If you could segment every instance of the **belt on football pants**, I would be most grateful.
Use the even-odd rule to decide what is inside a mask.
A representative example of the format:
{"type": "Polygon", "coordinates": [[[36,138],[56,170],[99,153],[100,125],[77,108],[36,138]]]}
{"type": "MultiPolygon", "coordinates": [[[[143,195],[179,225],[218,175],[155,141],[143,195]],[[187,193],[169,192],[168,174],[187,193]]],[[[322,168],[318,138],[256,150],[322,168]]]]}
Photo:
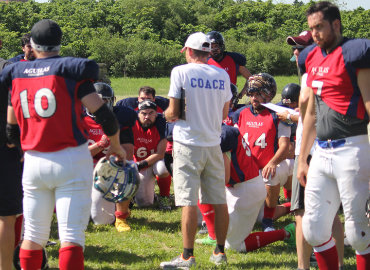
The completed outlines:
{"type": "Polygon", "coordinates": [[[322,148],[336,148],[342,146],[346,143],[346,140],[344,139],[332,140],[328,139],[330,140],[317,140],[317,144],[322,148]]]}

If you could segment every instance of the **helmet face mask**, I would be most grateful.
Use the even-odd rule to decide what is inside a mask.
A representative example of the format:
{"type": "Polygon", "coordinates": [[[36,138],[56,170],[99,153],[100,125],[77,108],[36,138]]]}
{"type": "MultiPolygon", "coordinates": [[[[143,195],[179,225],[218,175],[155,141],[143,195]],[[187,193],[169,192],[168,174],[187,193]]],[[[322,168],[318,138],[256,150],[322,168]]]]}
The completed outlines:
{"type": "Polygon", "coordinates": [[[257,93],[263,97],[268,102],[269,102],[275,97],[277,89],[276,83],[274,79],[270,74],[266,73],[261,73],[251,76],[248,80],[248,86],[247,95],[250,96],[255,93],[257,93]]]}
{"type": "Polygon", "coordinates": [[[300,88],[301,89],[299,85],[294,83],[290,83],[285,86],[284,87],[281,94],[281,102],[285,105],[289,105],[294,103],[298,104],[300,92],[300,88]]]}
{"type": "Polygon", "coordinates": [[[225,43],[222,34],[216,31],[212,31],[208,33],[207,32],[207,36],[211,41],[211,57],[213,58],[217,61],[222,59],[224,54],[225,48],[225,43]]]}
{"type": "Polygon", "coordinates": [[[120,202],[131,199],[137,193],[139,186],[140,181],[136,164],[131,161],[126,161],[126,164],[121,164],[115,161],[115,157],[111,157],[110,159],[106,159],[106,157],[102,157],[96,165],[94,171],[94,188],[103,193],[103,198],[111,202],[120,202]]]}
{"type": "MultiPolygon", "coordinates": [[[[96,92],[103,100],[107,105],[109,109],[113,111],[113,107],[115,102],[115,97],[114,92],[112,88],[109,84],[102,82],[98,82],[93,84],[96,92]]],[[[96,117],[88,111],[86,107],[86,113],[91,117],[96,117]]]]}

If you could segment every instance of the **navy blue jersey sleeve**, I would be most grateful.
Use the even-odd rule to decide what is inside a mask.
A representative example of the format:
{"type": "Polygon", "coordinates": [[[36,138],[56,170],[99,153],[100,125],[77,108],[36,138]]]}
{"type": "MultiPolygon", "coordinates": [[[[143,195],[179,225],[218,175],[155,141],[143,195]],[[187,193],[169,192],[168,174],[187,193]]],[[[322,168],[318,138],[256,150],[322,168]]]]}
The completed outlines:
{"type": "Polygon", "coordinates": [[[246,57],[243,55],[239,53],[233,52],[226,52],[226,54],[230,56],[234,61],[237,64],[241,66],[245,66],[246,64],[246,57]]]}
{"type": "Polygon", "coordinates": [[[346,38],[342,46],[342,51],[344,60],[346,64],[349,64],[355,68],[369,68],[370,66],[370,40],[368,39],[352,39],[348,40],[346,38]]]}
{"type": "Polygon", "coordinates": [[[19,54],[21,55],[18,55],[12,58],[8,59],[9,62],[13,63],[18,62],[23,59],[24,59],[25,54],[24,56],[24,54],[19,54]]]}
{"type": "Polygon", "coordinates": [[[161,140],[167,137],[165,137],[166,122],[164,118],[161,114],[158,114],[156,120],[155,125],[157,129],[160,136],[160,138],[161,140]]]}
{"type": "MultiPolygon", "coordinates": [[[[82,58],[64,57],[60,61],[60,66],[55,67],[59,69],[55,72],[58,74],[59,72],[63,77],[68,78],[74,79],[76,81],[81,81],[88,80],[97,81],[99,72],[99,67],[95,61],[87,59],[82,58]]],[[[45,65],[48,64],[45,60],[45,65]]],[[[49,59],[52,60],[52,58],[49,59]]],[[[32,61],[35,62],[37,61],[32,61]]]]}
{"type": "Polygon", "coordinates": [[[129,98],[122,99],[117,102],[116,101],[116,106],[123,106],[128,107],[134,110],[138,107],[138,98],[133,97],[129,97],[129,98]]]}
{"type": "Polygon", "coordinates": [[[305,65],[306,59],[310,51],[312,51],[316,46],[316,44],[314,44],[307,47],[302,51],[300,53],[298,59],[298,66],[301,74],[303,74],[307,72],[306,70],[306,66],[305,65]]]}
{"type": "Polygon", "coordinates": [[[239,130],[237,128],[226,125],[222,125],[221,140],[221,149],[223,153],[230,151],[236,150],[238,143],[239,130]]]}
{"type": "Polygon", "coordinates": [[[132,127],[135,123],[137,119],[137,112],[132,109],[128,107],[122,106],[115,106],[113,109],[113,111],[116,116],[119,123],[121,129],[125,127],[132,127]]]}
{"type": "Polygon", "coordinates": [[[231,118],[234,125],[238,123],[238,121],[241,111],[245,109],[248,106],[244,106],[240,108],[234,112],[230,112],[229,117],[231,118]]]}
{"type": "Polygon", "coordinates": [[[166,98],[161,96],[156,96],[155,98],[155,102],[157,105],[159,107],[164,111],[168,108],[169,104],[169,99],[166,98]]]}

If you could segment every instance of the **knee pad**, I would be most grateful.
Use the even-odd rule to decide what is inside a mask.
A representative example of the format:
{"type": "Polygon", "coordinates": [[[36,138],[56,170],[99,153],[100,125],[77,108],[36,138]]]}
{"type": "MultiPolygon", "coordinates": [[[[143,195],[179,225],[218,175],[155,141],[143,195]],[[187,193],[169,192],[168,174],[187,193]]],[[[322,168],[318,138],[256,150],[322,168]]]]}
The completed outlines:
{"type": "Polygon", "coordinates": [[[370,226],[369,228],[366,222],[345,221],[345,227],[346,237],[349,243],[355,250],[359,252],[363,251],[367,249],[370,243],[370,226]]]}
{"type": "Polygon", "coordinates": [[[310,216],[305,214],[303,217],[302,222],[302,228],[304,237],[309,244],[314,247],[322,245],[330,239],[332,234],[332,226],[327,226],[327,225],[315,220],[311,217],[310,216]]]}
{"type": "Polygon", "coordinates": [[[168,174],[168,171],[165,164],[164,160],[161,160],[157,161],[157,162],[153,164],[153,171],[154,175],[156,175],[160,176],[166,174],[168,174]]]}

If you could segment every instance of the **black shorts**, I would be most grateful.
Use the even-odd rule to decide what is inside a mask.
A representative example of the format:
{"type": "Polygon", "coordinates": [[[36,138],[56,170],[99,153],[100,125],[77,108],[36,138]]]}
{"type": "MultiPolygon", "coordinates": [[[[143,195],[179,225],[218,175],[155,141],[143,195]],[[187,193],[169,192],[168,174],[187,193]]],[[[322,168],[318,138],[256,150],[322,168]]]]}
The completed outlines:
{"type": "Polygon", "coordinates": [[[23,163],[20,162],[21,156],[19,150],[16,148],[9,148],[6,146],[2,146],[0,149],[0,169],[1,173],[0,182],[0,216],[10,216],[20,214],[22,213],[22,201],[23,197],[22,184],[22,177],[23,163]]]}

